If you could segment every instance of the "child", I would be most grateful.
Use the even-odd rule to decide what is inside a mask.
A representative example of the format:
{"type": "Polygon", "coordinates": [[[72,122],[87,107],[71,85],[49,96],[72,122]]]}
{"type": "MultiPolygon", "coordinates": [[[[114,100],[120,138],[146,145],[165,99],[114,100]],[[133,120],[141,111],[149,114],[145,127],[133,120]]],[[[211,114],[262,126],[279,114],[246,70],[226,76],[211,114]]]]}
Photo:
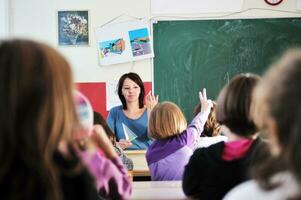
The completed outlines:
{"type": "Polygon", "coordinates": [[[260,141],[256,137],[256,129],[253,121],[249,119],[252,92],[259,80],[259,76],[248,74],[241,74],[234,77],[222,90],[218,97],[217,104],[217,120],[222,125],[221,130],[228,138],[228,142],[220,142],[212,145],[206,148],[198,148],[191,157],[188,164],[185,168],[183,179],[183,190],[186,195],[195,198],[208,199],[213,200],[218,199],[222,199],[226,192],[236,185],[248,179],[247,169],[251,162],[253,154],[260,141]]]}
{"type": "Polygon", "coordinates": [[[196,141],[202,132],[211,108],[212,104],[211,100],[207,100],[206,91],[204,88],[203,92],[199,94],[202,105],[202,111],[196,116],[188,127],[184,116],[178,106],[170,102],[164,102],[159,104],[154,107],[150,114],[149,125],[149,133],[151,137],[155,139],[155,140],[148,149],[146,155],[147,162],[150,170],[151,178],[153,181],[176,180],[181,180],[184,168],[192,154],[196,141]]]}
{"type": "Polygon", "coordinates": [[[255,170],[254,176],[255,180],[248,181],[235,188],[224,198],[228,200],[238,200],[242,199],[247,200],[251,199],[262,200],[271,199],[275,200],[292,199],[301,199],[301,164],[300,160],[301,154],[301,147],[300,143],[301,139],[301,65],[301,49],[289,52],[282,57],[280,61],[270,68],[270,70],[264,75],[263,80],[256,88],[254,95],[255,101],[255,107],[253,116],[256,124],[262,131],[266,132],[270,139],[269,146],[269,156],[266,156],[262,163],[255,170]]]}
{"type": "MultiPolygon", "coordinates": [[[[220,124],[217,122],[216,115],[216,104],[214,101],[210,113],[206,122],[204,128],[203,132],[202,132],[200,137],[197,142],[196,148],[207,147],[218,142],[223,141],[227,141],[227,137],[222,135],[221,134],[220,128],[221,128],[220,124]]],[[[194,111],[194,116],[196,116],[201,110],[201,103],[199,103],[196,107],[194,111]]]]}
{"type": "Polygon", "coordinates": [[[74,138],[78,141],[78,145],[79,149],[78,154],[88,169],[95,179],[95,185],[101,197],[112,199],[129,199],[131,192],[131,183],[127,176],[127,172],[109,139],[104,129],[101,125],[95,125],[93,129],[93,111],[91,105],[88,100],[84,95],[79,92],[76,92],[77,113],[78,113],[83,130],[83,131],[74,138]]]}
{"type": "Polygon", "coordinates": [[[112,131],[108,125],[105,120],[99,113],[94,111],[94,124],[98,124],[102,126],[104,129],[115,150],[118,155],[122,161],[124,165],[128,171],[132,171],[133,169],[133,161],[125,154],[123,150],[119,145],[116,140],[116,136],[112,131]]]}
{"type": "Polygon", "coordinates": [[[71,67],[63,56],[54,49],[44,44],[27,40],[7,40],[0,43],[0,91],[1,95],[0,111],[0,180],[1,190],[0,199],[63,200],[83,199],[90,200],[100,199],[93,185],[93,180],[78,158],[73,148],[72,135],[78,131],[79,124],[73,97],[73,81],[71,67]]]}

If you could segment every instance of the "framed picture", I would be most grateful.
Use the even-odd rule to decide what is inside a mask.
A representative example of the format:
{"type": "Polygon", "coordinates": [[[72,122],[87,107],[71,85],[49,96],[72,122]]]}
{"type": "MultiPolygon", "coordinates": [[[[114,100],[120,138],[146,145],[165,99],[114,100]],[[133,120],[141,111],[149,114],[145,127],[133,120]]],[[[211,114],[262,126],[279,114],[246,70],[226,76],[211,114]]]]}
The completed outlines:
{"type": "Polygon", "coordinates": [[[99,63],[102,66],[134,61],[154,57],[152,46],[152,40],[150,34],[149,28],[148,21],[144,19],[140,19],[119,23],[113,24],[109,24],[105,26],[95,28],[95,31],[97,44],[99,63]]]}
{"type": "Polygon", "coordinates": [[[76,46],[89,45],[89,18],[88,11],[58,11],[58,45],[61,46],[76,46]]]}

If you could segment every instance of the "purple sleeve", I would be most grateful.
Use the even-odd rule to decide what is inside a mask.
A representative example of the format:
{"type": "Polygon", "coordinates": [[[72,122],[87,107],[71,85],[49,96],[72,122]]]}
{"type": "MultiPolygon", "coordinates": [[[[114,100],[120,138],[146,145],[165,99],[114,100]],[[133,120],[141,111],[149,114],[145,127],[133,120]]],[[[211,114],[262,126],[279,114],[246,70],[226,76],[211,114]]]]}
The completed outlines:
{"type": "Polygon", "coordinates": [[[131,181],[129,180],[127,172],[121,161],[119,157],[113,158],[115,159],[110,160],[105,157],[98,154],[90,155],[86,155],[89,153],[81,153],[81,157],[89,171],[94,177],[96,184],[97,189],[100,195],[106,198],[115,199],[129,199],[132,191],[131,181]]]}
{"type": "Polygon", "coordinates": [[[204,129],[204,126],[206,122],[209,115],[209,112],[201,112],[197,115],[196,115],[186,130],[187,134],[187,145],[192,148],[196,145],[196,141],[199,136],[200,138],[200,136],[204,129]]]}

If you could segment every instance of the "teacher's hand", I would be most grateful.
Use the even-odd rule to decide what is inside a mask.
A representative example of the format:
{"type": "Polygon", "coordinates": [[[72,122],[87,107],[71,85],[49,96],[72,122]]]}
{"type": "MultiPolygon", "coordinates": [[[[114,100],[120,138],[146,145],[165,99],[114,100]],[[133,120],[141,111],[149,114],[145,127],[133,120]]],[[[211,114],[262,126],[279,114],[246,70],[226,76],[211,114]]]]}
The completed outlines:
{"type": "Polygon", "coordinates": [[[121,148],[124,149],[128,148],[128,147],[132,146],[132,145],[131,141],[123,139],[120,139],[118,143],[121,148]]]}
{"type": "Polygon", "coordinates": [[[150,111],[154,108],[154,105],[155,107],[158,103],[158,99],[159,97],[157,94],[156,96],[151,93],[151,90],[146,96],[145,100],[146,106],[149,112],[150,111]]]}

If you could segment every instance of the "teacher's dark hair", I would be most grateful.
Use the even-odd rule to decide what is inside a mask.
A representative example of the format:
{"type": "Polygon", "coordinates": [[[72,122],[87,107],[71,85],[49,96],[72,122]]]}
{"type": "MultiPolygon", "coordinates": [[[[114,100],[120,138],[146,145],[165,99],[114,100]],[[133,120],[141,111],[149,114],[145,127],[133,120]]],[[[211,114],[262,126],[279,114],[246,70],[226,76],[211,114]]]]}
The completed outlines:
{"type": "Polygon", "coordinates": [[[129,73],[123,74],[119,80],[118,85],[118,95],[122,103],[123,107],[123,109],[127,110],[127,106],[126,101],[122,93],[122,90],[123,84],[126,78],[128,78],[135,82],[140,88],[139,103],[139,108],[143,108],[144,106],[144,100],[145,90],[143,82],[138,74],[131,72],[129,73]]]}

